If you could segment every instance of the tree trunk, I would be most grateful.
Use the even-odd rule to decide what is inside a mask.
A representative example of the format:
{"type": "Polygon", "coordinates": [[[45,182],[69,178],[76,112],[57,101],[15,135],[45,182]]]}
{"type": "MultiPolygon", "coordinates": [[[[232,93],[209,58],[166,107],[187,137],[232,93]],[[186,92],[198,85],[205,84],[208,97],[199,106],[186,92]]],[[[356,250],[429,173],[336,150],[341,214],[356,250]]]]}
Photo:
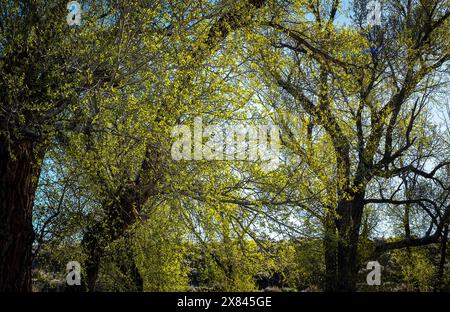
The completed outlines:
{"type": "Polygon", "coordinates": [[[18,142],[10,142],[0,134],[0,291],[31,291],[31,275],[32,245],[34,238],[32,222],[32,211],[35,193],[42,163],[43,153],[36,143],[28,141],[18,142]]]}
{"type": "MultiPolygon", "coordinates": [[[[128,185],[123,189],[119,190],[119,201],[114,201],[104,205],[104,209],[106,213],[106,217],[88,229],[83,238],[82,242],[82,246],[87,255],[87,258],[84,265],[85,266],[87,283],[86,283],[88,291],[95,291],[102,258],[104,256],[105,250],[108,244],[124,236],[128,228],[138,219],[136,207],[140,205],[140,199],[137,193],[135,185],[128,185]]],[[[140,276],[133,279],[139,283],[136,286],[137,289],[141,289],[140,276]]]]}
{"type": "Polygon", "coordinates": [[[438,268],[437,273],[436,281],[434,289],[435,292],[440,291],[442,291],[442,286],[445,267],[447,249],[448,233],[449,227],[450,226],[446,225],[443,232],[441,244],[440,249],[440,259],[438,268]]]}
{"type": "Polygon", "coordinates": [[[100,222],[89,228],[83,238],[81,244],[84,251],[86,252],[87,258],[84,263],[84,266],[86,274],[86,287],[88,291],[95,291],[96,285],[97,280],[100,267],[101,258],[104,252],[104,243],[102,239],[104,235],[104,225],[100,222]]]}
{"type": "Polygon", "coordinates": [[[333,212],[328,210],[326,213],[326,218],[324,226],[325,229],[324,234],[324,245],[325,267],[325,291],[329,292],[333,292],[337,291],[337,235],[333,212]]]}
{"type": "Polygon", "coordinates": [[[144,292],[144,282],[142,277],[136,264],[134,251],[132,247],[132,237],[127,233],[124,238],[125,242],[124,250],[121,250],[121,254],[123,255],[123,259],[119,265],[119,269],[120,269],[122,274],[123,274],[129,278],[129,283],[127,291],[144,292]]]}
{"type": "Polygon", "coordinates": [[[132,284],[132,291],[143,292],[143,280],[136,265],[133,252],[131,248],[131,243],[130,238],[125,235],[125,230],[121,233],[117,229],[108,229],[108,221],[103,220],[88,229],[82,240],[82,246],[87,256],[84,265],[86,276],[86,289],[91,292],[98,290],[96,288],[102,259],[105,253],[105,249],[109,243],[123,236],[124,236],[127,241],[126,243],[129,248],[122,250],[125,258],[122,262],[118,264],[120,270],[124,275],[130,277],[132,284]]]}
{"type": "Polygon", "coordinates": [[[337,226],[339,235],[338,248],[338,291],[355,291],[356,287],[358,268],[358,252],[359,233],[362,219],[364,192],[356,194],[351,201],[342,200],[338,205],[338,213],[339,217],[337,221],[337,226]]]}
{"type": "Polygon", "coordinates": [[[358,248],[359,234],[362,218],[364,192],[357,194],[350,200],[341,200],[337,206],[337,214],[335,221],[338,235],[337,240],[325,239],[325,258],[327,271],[326,282],[326,291],[333,291],[351,292],[356,290],[356,286],[358,269],[358,248]]]}

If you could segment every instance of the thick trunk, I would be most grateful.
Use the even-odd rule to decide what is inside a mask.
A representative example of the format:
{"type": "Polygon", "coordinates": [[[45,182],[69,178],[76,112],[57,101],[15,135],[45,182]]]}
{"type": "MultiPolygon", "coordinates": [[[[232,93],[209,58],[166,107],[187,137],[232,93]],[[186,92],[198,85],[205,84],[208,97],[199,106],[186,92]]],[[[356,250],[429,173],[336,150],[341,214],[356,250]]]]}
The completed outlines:
{"type": "MultiPolygon", "coordinates": [[[[104,210],[106,214],[105,219],[87,231],[83,239],[82,244],[87,255],[87,259],[85,264],[87,277],[87,286],[89,291],[94,291],[102,258],[105,250],[109,243],[123,237],[128,229],[139,217],[142,205],[152,196],[156,193],[156,187],[161,175],[161,167],[155,167],[154,164],[160,164],[160,156],[159,151],[148,146],[141,167],[140,173],[134,182],[126,183],[123,188],[117,190],[116,196],[111,196],[107,193],[107,197],[118,198],[117,200],[104,204],[104,210]]],[[[131,269],[132,278],[135,282],[135,287],[138,291],[143,289],[143,281],[134,263],[133,262],[131,269]]]]}
{"type": "Polygon", "coordinates": [[[100,267],[101,258],[104,252],[104,244],[102,239],[100,238],[104,236],[104,227],[102,223],[96,223],[93,227],[89,228],[83,238],[82,242],[82,246],[86,254],[87,258],[84,263],[84,266],[86,274],[86,280],[85,284],[88,291],[95,291],[96,285],[97,280],[100,267]]]}
{"type": "MultiPolygon", "coordinates": [[[[325,241],[325,258],[327,271],[326,274],[326,291],[341,291],[346,292],[355,291],[356,287],[358,268],[358,248],[359,234],[362,218],[364,193],[360,193],[355,195],[352,200],[343,200],[338,203],[337,208],[337,216],[335,220],[337,232],[337,244],[335,239],[329,239],[333,236],[327,235],[325,241]]],[[[329,234],[333,227],[329,225],[329,234]]]]}
{"type": "Polygon", "coordinates": [[[345,239],[340,239],[338,246],[338,286],[337,291],[350,292],[356,291],[356,286],[358,266],[357,259],[357,241],[352,241],[345,239]]]}
{"type": "MultiPolygon", "coordinates": [[[[99,272],[100,271],[101,261],[105,253],[105,249],[109,243],[122,236],[126,236],[125,231],[121,232],[107,228],[107,222],[103,221],[94,225],[93,227],[89,228],[83,238],[82,245],[86,253],[87,257],[84,264],[86,275],[86,281],[85,283],[88,291],[96,291],[99,272]],[[113,236],[109,235],[114,232],[113,236]]],[[[118,263],[119,268],[124,275],[129,277],[133,285],[131,285],[130,291],[143,291],[143,281],[135,262],[133,253],[131,247],[123,251],[125,258],[122,263],[118,263]]],[[[131,243],[127,237],[127,246],[131,246],[131,243]]]]}
{"type": "Polygon", "coordinates": [[[337,237],[336,226],[334,222],[334,216],[332,211],[327,211],[326,215],[324,236],[324,245],[325,267],[325,291],[330,292],[335,292],[337,289],[337,237]]]}
{"type": "Polygon", "coordinates": [[[144,281],[142,277],[136,264],[135,259],[133,254],[129,255],[127,254],[126,266],[122,267],[121,268],[122,273],[129,277],[131,285],[129,285],[129,289],[127,291],[143,292],[144,290],[144,281]]]}
{"type": "MultiPolygon", "coordinates": [[[[87,254],[87,258],[84,264],[86,275],[86,286],[88,291],[95,291],[98,279],[102,257],[104,256],[106,245],[107,247],[108,242],[101,238],[101,233],[94,229],[98,227],[94,227],[88,231],[83,240],[83,246],[87,254]]],[[[124,253],[125,259],[119,264],[119,268],[124,275],[129,277],[133,285],[131,285],[130,291],[143,291],[143,280],[137,267],[134,258],[134,256],[131,249],[127,249],[124,253]]]]}
{"type": "Polygon", "coordinates": [[[356,289],[357,274],[358,270],[358,250],[359,234],[362,218],[364,193],[355,194],[351,201],[344,200],[338,203],[338,213],[339,217],[337,221],[337,226],[339,235],[338,248],[338,291],[355,291],[356,289]]]}
{"type": "MultiPolygon", "coordinates": [[[[128,228],[138,219],[136,207],[140,201],[137,195],[135,186],[130,185],[120,191],[119,201],[115,201],[105,206],[105,210],[107,214],[106,218],[88,229],[82,240],[82,246],[88,256],[84,264],[86,272],[86,286],[89,291],[95,291],[102,257],[108,244],[124,236],[128,228]]],[[[132,278],[138,282],[136,288],[141,289],[140,276],[132,278]]],[[[135,275],[139,274],[135,269],[133,273],[135,275]]]]}
{"type": "Polygon", "coordinates": [[[43,156],[34,142],[22,142],[18,143],[10,142],[0,136],[0,291],[31,291],[31,275],[32,245],[34,238],[32,223],[32,208],[43,156]]]}
{"type": "Polygon", "coordinates": [[[144,292],[144,282],[142,277],[136,264],[134,252],[132,247],[132,239],[128,233],[125,236],[125,249],[121,251],[123,257],[122,261],[119,266],[119,268],[124,276],[126,276],[129,278],[127,288],[128,286],[128,291],[144,292]]]}

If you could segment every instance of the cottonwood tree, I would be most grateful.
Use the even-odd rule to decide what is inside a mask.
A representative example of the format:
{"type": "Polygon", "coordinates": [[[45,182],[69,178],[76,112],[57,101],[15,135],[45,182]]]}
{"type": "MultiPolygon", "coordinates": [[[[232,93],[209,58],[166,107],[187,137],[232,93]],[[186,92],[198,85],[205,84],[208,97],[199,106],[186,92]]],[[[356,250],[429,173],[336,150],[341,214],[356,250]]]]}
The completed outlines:
{"type": "MultiPolygon", "coordinates": [[[[0,238],[0,290],[29,291],[31,288],[31,248],[34,237],[32,226],[32,211],[34,196],[43,158],[57,131],[75,126],[70,121],[75,112],[82,112],[82,106],[76,104],[79,93],[85,93],[106,77],[110,76],[108,72],[112,68],[99,58],[100,52],[86,47],[96,41],[98,49],[106,48],[108,39],[102,40],[95,39],[94,33],[89,33],[93,25],[87,26],[82,30],[70,28],[65,21],[66,11],[66,3],[62,1],[49,3],[41,1],[2,1],[0,8],[1,19],[0,26],[0,68],[1,74],[0,87],[1,91],[0,134],[0,238]]],[[[102,9],[92,3],[93,10],[101,13],[102,9]]],[[[83,118],[80,113],[77,118],[83,118]]]]}
{"type": "MultiPolygon", "coordinates": [[[[129,46],[126,55],[118,48],[123,29],[116,23],[115,14],[120,4],[107,2],[83,2],[90,9],[83,12],[81,26],[69,26],[66,21],[67,11],[67,2],[60,1],[49,3],[45,1],[5,1],[1,2],[0,43],[1,96],[0,129],[0,214],[1,218],[0,249],[0,289],[5,290],[27,291],[31,290],[31,252],[34,235],[32,227],[32,212],[34,197],[43,159],[49,147],[55,144],[65,145],[71,133],[91,133],[98,110],[95,100],[101,95],[107,97],[121,86],[133,83],[132,76],[135,70],[149,61],[145,56],[135,54],[139,46],[129,46]]],[[[148,23],[142,23],[140,28],[150,27],[148,23]]]]}
{"type": "MultiPolygon", "coordinates": [[[[283,130],[282,141],[288,151],[297,157],[290,160],[309,180],[298,179],[302,186],[292,192],[297,197],[299,193],[313,201],[319,209],[317,216],[322,223],[326,268],[326,290],[355,291],[358,268],[358,248],[363,214],[368,204],[390,202],[383,195],[372,198],[373,184],[380,180],[401,181],[402,175],[416,175],[428,182],[436,182],[449,165],[448,150],[435,154],[431,145],[424,144],[429,134],[422,129],[434,121],[426,118],[425,111],[431,107],[434,90],[448,83],[449,44],[446,38],[449,28],[449,1],[384,1],[382,26],[369,27],[365,20],[365,1],[360,1],[355,11],[353,26],[338,25],[337,19],[341,9],[340,0],[315,3],[296,1],[292,5],[273,13],[262,24],[248,46],[254,58],[253,68],[266,78],[268,89],[282,94],[277,102],[266,96],[269,109],[281,116],[294,116],[301,126],[294,132],[289,118],[277,119],[283,130]]],[[[447,201],[438,196],[434,198],[424,197],[415,194],[411,199],[391,200],[399,209],[413,203],[423,207],[425,211],[435,205],[434,216],[439,215],[429,233],[423,233],[424,237],[410,237],[394,242],[379,242],[376,249],[380,251],[408,246],[416,246],[438,241],[448,221],[450,212],[447,201]]],[[[448,184],[437,182],[441,194],[448,191],[448,184]]]]}
{"type": "MultiPolygon", "coordinates": [[[[125,161],[133,161],[132,169],[128,166],[115,166],[116,177],[101,175],[95,167],[93,180],[100,188],[104,202],[103,206],[104,218],[89,228],[84,235],[82,244],[87,253],[86,268],[88,290],[94,290],[103,254],[108,244],[126,235],[127,231],[136,221],[141,220],[141,215],[144,206],[150,200],[167,193],[171,182],[167,178],[177,174],[177,168],[170,170],[170,133],[173,126],[189,116],[213,109],[209,103],[200,103],[208,98],[207,92],[214,94],[222,92],[216,81],[222,80],[219,74],[199,74],[206,59],[213,56],[223,42],[235,29],[244,27],[250,23],[253,15],[266,1],[239,1],[233,4],[226,2],[213,5],[208,3],[196,5],[190,4],[180,4],[161,6],[167,11],[164,17],[171,16],[171,20],[164,23],[170,25],[161,36],[166,41],[165,52],[157,68],[150,67],[141,70],[139,75],[157,77],[148,83],[142,85],[140,92],[151,94],[137,97],[133,100],[142,103],[150,102],[154,104],[153,109],[136,111],[142,117],[133,120],[141,133],[137,135],[139,143],[134,147],[138,152],[131,150],[125,152],[132,156],[125,161]],[[198,77],[209,80],[205,85],[198,77]],[[191,42],[194,37],[196,42],[191,42]]],[[[115,155],[115,145],[109,145],[110,149],[101,149],[101,157],[115,155]]],[[[143,285],[137,270],[133,270],[136,276],[137,289],[142,289],[143,285]]],[[[158,14],[154,19],[154,23],[162,23],[158,14]]],[[[111,136],[105,135],[100,140],[110,140],[111,136]]],[[[133,8],[137,14],[141,14],[138,8],[133,8]]],[[[125,13],[133,16],[132,10],[125,13]]],[[[125,92],[124,102],[128,100],[125,92]]],[[[130,18],[127,14],[122,18],[130,18]]]]}

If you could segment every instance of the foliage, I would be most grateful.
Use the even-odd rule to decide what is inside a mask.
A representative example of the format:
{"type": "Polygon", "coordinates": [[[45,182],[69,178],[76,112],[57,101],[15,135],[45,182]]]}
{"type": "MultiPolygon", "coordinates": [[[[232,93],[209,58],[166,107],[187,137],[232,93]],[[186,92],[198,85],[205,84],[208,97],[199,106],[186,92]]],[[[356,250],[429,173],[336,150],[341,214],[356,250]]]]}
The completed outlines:
{"type": "MultiPolygon", "coordinates": [[[[138,291],[177,291],[197,288],[214,291],[254,291],[266,287],[355,291],[366,262],[378,259],[399,272],[394,281],[406,290],[434,291],[438,278],[443,279],[442,288],[448,287],[448,268],[441,265],[441,248],[447,243],[449,222],[450,114],[448,103],[450,2],[446,0],[408,1],[384,0],[382,26],[367,26],[367,1],[250,0],[246,1],[83,1],[82,25],[67,26],[65,1],[0,1],[0,165],[1,241],[14,241],[29,228],[34,228],[35,240],[16,249],[39,264],[34,277],[45,281],[45,273],[60,274],[69,259],[81,262],[87,290],[138,291]],[[197,147],[189,146],[193,159],[173,160],[174,127],[185,126],[195,134],[194,121],[201,117],[204,127],[217,126],[228,129],[274,125],[280,130],[279,166],[267,171],[267,162],[257,158],[209,160],[199,157],[197,147]],[[13,214],[14,207],[31,215],[13,214]]],[[[10,249],[0,244],[2,262],[10,249]]],[[[0,262],[1,272],[15,271],[0,262]]],[[[217,136],[209,135],[210,144],[217,136]]]]}

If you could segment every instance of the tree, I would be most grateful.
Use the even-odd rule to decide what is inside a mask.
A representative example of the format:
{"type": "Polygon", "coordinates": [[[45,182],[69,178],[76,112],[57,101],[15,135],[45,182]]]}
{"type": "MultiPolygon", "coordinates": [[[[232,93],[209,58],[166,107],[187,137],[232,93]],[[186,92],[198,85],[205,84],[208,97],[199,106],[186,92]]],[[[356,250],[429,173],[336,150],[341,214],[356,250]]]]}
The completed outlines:
{"type": "MultiPolygon", "coordinates": [[[[30,291],[31,287],[31,252],[34,236],[32,224],[32,209],[37,185],[43,159],[49,146],[53,144],[65,144],[64,138],[71,132],[87,132],[91,130],[92,119],[96,111],[95,103],[88,99],[100,88],[115,88],[121,83],[129,83],[128,78],[133,69],[129,67],[119,67],[120,51],[114,50],[115,42],[120,34],[120,30],[114,22],[113,5],[108,2],[86,2],[90,13],[84,12],[82,26],[69,27],[66,22],[66,2],[60,1],[49,3],[45,1],[5,1],[1,3],[0,42],[1,99],[0,126],[0,214],[1,219],[0,246],[0,290],[30,291]]],[[[132,53],[126,56],[132,58],[132,53]]]]}
{"type": "Polygon", "coordinates": [[[367,0],[356,0],[351,11],[338,0],[316,2],[273,0],[175,2],[171,1],[85,2],[81,26],[67,26],[65,3],[50,4],[45,1],[2,1],[0,17],[0,290],[28,291],[31,285],[31,259],[40,251],[55,248],[64,260],[66,249],[74,247],[81,256],[88,290],[94,290],[100,273],[103,281],[118,277],[125,283],[120,288],[115,281],[108,285],[117,290],[129,285],[135,289],[182,289],[188,280],[184,268],[186,246],[199,253],[206,268],[204,275],[221,281],[215,285],[221,289],[254,289],[254,276],[264,267],[294,274],[285,279],[290,285],[307,286],[300,279],[321,282],[322,268],[301,269],[297,263],[309,263],[316,254],[325,265],[325,289],[332,291],[355,291],[361,262],[406,246],[406,253],[396,253],[408,279],[420,278],[426,290],[435,273],[437,290],[445,277],[448,226],[450,220],[448,131],[437,126],[434,111],[441,109],[442,93],[448,91],[449,40],[449,0],[385,0],[381,25],[367,25],[367,0]],[[177,160],[171,158],[172,128],[192,121],[201,114],[205,125],[275,124],[280,128],[282,146],[278,168],[269,172],[260,160],[227,161],[177,160]],[[421,265],[435,259],[413,248],[431,244],[440,248],[435,272],[427,269],[419,276],[409,274],[410,258],[421,265]],[[387,240],[374,237],[375,220],[383,216],[395,234],[387,240]],[[296,247],[312,245],[307,254],[296,247]],[[171,285],[161,280],[162,275],[173,281],[179,279],[171,285]],[[318,241],[323,241],[323,252],[316,251],[318,241]],[[276,257],[285,257],[283,263],[276,262],[276,257]],[[321,276],[312,279],[312,270],[321,276]],[[179,225],[171,217],[186,222],[179,225]]]}
{"type": "MultiPolygon", "coordinates": [[[[203,16],[203,7],[194,5],[169,7],[168,14],[174,17],[169,23],[178,33],[165,32],[163,37],[169,41],[162,63],[168,64],[164,79],[154,80],[155,84],[143,86],[144,90],[156,90],[157,98],[138,98],[137,101],[151,101],[159,104],[158,109],[150,112],[140,112],[146,119],[137,124],[141,131],[148,131],[142,138],[141,153],[137,155],[139,167],[131,169],[134,174],[130,177],[129,166],[122,166],[122,173],[129,178],[115,180],[111,187],[107,187],[102,190],[105,202],[103,207],[105,218],[91,226],[85,233],[82,244],[87,253],[86,270],[89,289],[94,290],[104,250],[110,243],[124,236],[129,227],[137,221],[145,203],[166,191],[161,189],[162,182],[169,176],[175,174],[177,168],[171,172],[169,155],[170,129],[191,110],[195,110],[194,106],[183,104],[193,102],[202,107],[197,92],[203,88],[199,81],[194,82],[194,78],[202,77],[201,71],[205,59],[212,57],[229,34],[238,28],[244,27],[249,24],[253,15],[258,8],[262,7],[265,1],[256,0],[239,2],[229,6],[223,5],[213,5],[211,11],[212,21],[203,16]],[[192,37],[197,37],[196,45],[190,46],[185,42],[192,37]],[[195,21],[198,21],[198,28],[194,27],[183,29],[195,21]]],[[[143,75],[147,76],[158,75],[166,69],[162,66],[156,70],[150,67],[143,75]]],[[[216,80],[209,76],[212,85],[216,80]]],[[[215,86],[206,90],[211,92],[215,86]]],[[[95,170],[94,175],[99,176],[95,170]]],[[[100,181],[105,176],[101,175],[100,181]]]]}
{"type": "MultiPolygon", "coordinates": [[[[449,44],[445,38],[449,24],[448,1],[406,2],[388,1],[385,6],[385,18],[382,27],[369,28],[355,13],[358,29],[336,25],[336,18],[340,5],[339,1],[327,1],[325,5],[297,3],[299,9],[294,16],[287,10],[271,16],[265,24],[260,36],[255,38],[253,45],[256,65],[265,76],[285,93],[284,102],[275,102],[272,109],[298,116],[297,120],[307,124],[296,134],[285,122],[283,143],[306,164],[305,168],[313,172],[310,181],[315,189],[324,190],[319,201],[323,213],[321,217],[324,228],[324,243],[327,273],[327,290],[355,291],[358,268],[358,246],[364,209],[370,203],[390,203],[400,206],[408,203],[423,204],[430,200],[433,205],[441,206],[439,218],[434,226],[434,233],[417,239],[408,238],[394,242],[381,242],[377,249],[382,250],[427,244],[437,240],[449,218],[450,210],[447,201],[420,198],[398,201],[383,198],[373,199],[368,196],[379,178],[395,180],[403,174],[416,174],[429,181],[440,179],[436,176],[449,165],[448,152],[440,155],[426,154],[431,150],[418,142],[425,140],[427,134],[420,130],[425,125],[424,110],[430,103],[431,91],[447,82],[444,69],[449,59],[449,44]],[[428,170],[419,169],[425,155],[428,170]],[[420,154],[412,155],[420,149],[420,154]]],[[[448,191],[448,186],[440,183],[444,191],[448,191]]],[[[362,1],[359,7],[366,7],[362,1]]]]}

